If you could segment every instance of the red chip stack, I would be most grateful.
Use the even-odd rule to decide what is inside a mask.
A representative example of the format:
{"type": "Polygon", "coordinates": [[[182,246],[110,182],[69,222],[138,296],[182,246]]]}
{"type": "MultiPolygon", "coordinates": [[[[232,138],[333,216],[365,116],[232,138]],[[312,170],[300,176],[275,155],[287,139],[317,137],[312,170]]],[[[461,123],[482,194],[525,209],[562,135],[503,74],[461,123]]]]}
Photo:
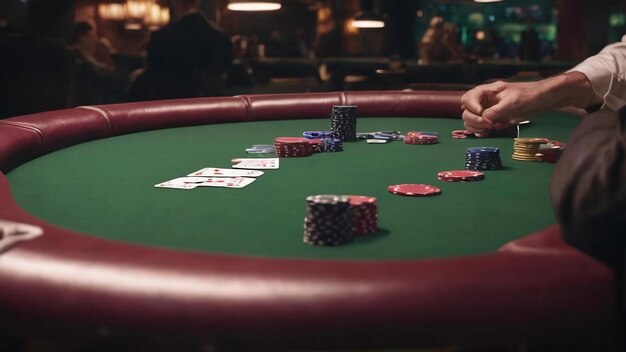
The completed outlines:
{"type": "Polygon", "coordinates": [[[438,137],[434,135],[430,135],[422,134],[418,131],[409,131],[406,135],[404,141],[405,144],[420,145],[434,144],[438,143],[438,137]]]}
{"type": "Polygon", "coordinates": [[[323,144],[321,140],[322,139],[307,139],[307,141],[311,146],[313,154],[314,153],[319,153],[324,151],[323,144]]]}
{"type": "Polygon", "coordinates": [[[311,143],[306,138],[296,137],[276,137],[275,140],[275,146],[276,152],[279,157],[302,157],[311,156],[313,152],[313,148],[311,143]]]}
{"type": "Polygon", "coordinates": [[[350,214],[352,225],[352,232],[354,236],[358,236],[371,235],[376,233],[378,229],[378,222],[377,199],[373,197],[350,195],[352,196],[348,196],[350,205],[350,214]]]}

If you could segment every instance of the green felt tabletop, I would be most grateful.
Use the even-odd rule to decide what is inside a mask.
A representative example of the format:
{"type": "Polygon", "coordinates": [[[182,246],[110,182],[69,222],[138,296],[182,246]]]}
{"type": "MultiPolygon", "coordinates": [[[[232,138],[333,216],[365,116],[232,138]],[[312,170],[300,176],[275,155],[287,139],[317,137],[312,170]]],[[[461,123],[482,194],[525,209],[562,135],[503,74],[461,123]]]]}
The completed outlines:
{"type": "MultiPolygon", "coordinates": [[[[280,170],[269,170],[254,183],[243,189],[201,188],[186,191],[154,188],[157,183],[185,175],[204,167],[230,167],[230,159],[249,156],[243,150],[250,145],[271,143],[276,136],[296,136],[307,130],[328,129],[329,121],[319,119],[219,124],[151,131],[98,140],[66,148],[26,163],[7,175],[15,198],[19,205],[32,214],[57,225],[100,237],[148,245],[206,252],[269,257],[354,259],[401,259],[447,257],[492,252],[507,242],[541,229],[556,222],[548,197],[548,183],[555,164],[511,160],[513,141],[509,138],[469,139],[452,139],[449,131],[462,128],[462,121],[454,119],[380,117],[358,119],[358,131],[397,130],[405,132],[411,130],[436,131],[440,132],[440,143],[435,145],[407,145],[400,142],[378,145],[362,142],[346,143],[343,152],[315,154],[311,157],[281,159],[280,170]],[[305,196],[316,194],[352,194],[378,197],[380,233],[340,247],[314,247],[302,243],[304,217],[306,210],[305,196]],[[465,149],[471,146],[495,146],[500,148],[505,170],[485,171],[486,179],[478,182],[452,183],[437,180],[437,172],[464,168],[465,149]],[[399,196],[388,193],[387,186],[402,183],[422,183],[434,185],[442,189],[442,195],[424,198],[399,196]]],[[[541,116],[521,130],[524,137],[544,137],[565,141],[578,122],[574,116],[551,112],[541,116]]]]}

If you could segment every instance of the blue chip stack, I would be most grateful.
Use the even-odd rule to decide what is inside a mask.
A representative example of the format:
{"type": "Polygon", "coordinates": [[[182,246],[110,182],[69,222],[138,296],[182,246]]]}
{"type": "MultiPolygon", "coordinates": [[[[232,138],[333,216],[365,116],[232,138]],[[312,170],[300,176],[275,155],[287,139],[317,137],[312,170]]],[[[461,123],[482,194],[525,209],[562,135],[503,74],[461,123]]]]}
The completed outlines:
{"type": "Polygon", "coordinates": [[[469,147],[466,152],[466,159],[465,170],[497,170],[502,169],[502,162],[500,157],[499,148],[495,147],[469,147]]]}
{"type": "Polygon", "coordinates": [[[322,138],[321,141],[323,147],[323,151],[326,152],[339,152],[343,151],[343,144],[341,139],[335,138],[322,138]]]}

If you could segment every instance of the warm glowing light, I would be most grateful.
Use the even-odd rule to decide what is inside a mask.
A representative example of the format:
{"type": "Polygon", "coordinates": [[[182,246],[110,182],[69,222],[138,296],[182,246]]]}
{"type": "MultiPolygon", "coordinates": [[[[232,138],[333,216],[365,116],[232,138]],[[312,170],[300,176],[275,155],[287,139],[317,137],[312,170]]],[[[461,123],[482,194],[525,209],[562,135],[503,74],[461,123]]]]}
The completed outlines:
{"type": "Polygon", "coordinates": [[[484,40],[485,38],[485,32],[483,31],[480,31],[476,32],[475,38],[478,40],[484,40]]]}
{"type": "Polygon", "coordinates": [[[169,9],[165,7],[161,7],[160,5],[156,4],[151,4],[148,10],[144,19],[144,23],[152,28],[156,28],[164,25],[168,23],[170,19],[169,14],[169,9]]]}
{"type": "Polygon", "coordinates": [[[385,26],[385,22],[380,20],[352,20],[352,25],[357,28],[384,28],[385,26]]]}
{"type": "Polygon", "coordinates": [[[142,29],[142,25],[139,23],[134,23],[130,22],[125,24],[125,29],[128,30],[140,30],[142,29]]]}
{"type": "Polygon", "coordinates": [[[99,4],[98,11],[100,18],[107,20],[123,20],[125,17],[125,9],[123,4],[110,3],[108,4],[99,4]]]}
{"type": "Polygon", "coordinates": [[[278,10],[282,7],[280,3],[272,2],[256,2],[250,1],[252,2],[247,2],[229,3],[227,7],[229,10],[236,11],[271,11],[278,10]]]}
{"type": "Polygon", "coordinates": [[[146,0],[129,0],[126,4],[126,11],[128,16],[132,18],[144,18],[149,10],[154,1],[146,0]]]}

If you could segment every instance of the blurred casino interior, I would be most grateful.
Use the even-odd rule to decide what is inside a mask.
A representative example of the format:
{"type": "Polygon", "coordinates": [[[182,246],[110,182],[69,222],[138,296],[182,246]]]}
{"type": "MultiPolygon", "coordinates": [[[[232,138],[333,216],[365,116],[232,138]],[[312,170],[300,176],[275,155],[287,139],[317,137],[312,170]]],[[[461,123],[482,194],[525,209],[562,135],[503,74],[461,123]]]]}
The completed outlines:
{"type": "MultiPolygon", "coordinates": [[[[205,83],[218,88],[189,94],[197,96],[354,90],[401,89],[463,90],[479,83],[502,79],[528,81],[562,72],[609,43],[619,41],[626,29],[625,2],[614,0],[594,4],[590,1],[542,0],[436,0],[284,0],[280,1],[200,0],[197,10],[227,34],[231,45],[228,67],[205,83]]],[[[0,93],[4,98],[0,104],[0,118],[82,105],[117,103],[138,100],[131,95],[133,87],[146,69],[151,35],[177,18],[173,0],[2,0],[0,7],[0,93]],[[77,23],[87,23],[93,45],[81,49],[76,34],[77,23]]]]}

